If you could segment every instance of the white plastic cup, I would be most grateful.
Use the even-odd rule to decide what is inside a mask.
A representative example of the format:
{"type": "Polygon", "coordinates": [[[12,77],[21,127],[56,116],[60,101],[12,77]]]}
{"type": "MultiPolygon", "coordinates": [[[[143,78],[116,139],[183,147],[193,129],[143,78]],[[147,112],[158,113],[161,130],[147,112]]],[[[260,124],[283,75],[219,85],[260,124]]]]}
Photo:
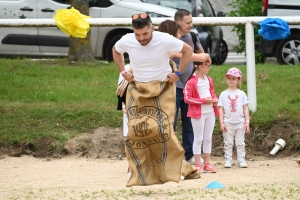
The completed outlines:
{"type": "Polygon", "coordinates": [[[275,144],[275,146],[270,153],[271,155],[275,155],[277,152],[285,147],[286,143],[283,139],[278,139],[275,144]]]}
{"type": "Polygon", "coordinates": [[[275,145],[275,146],[270,153],[270,154],[274,156],[280,149],[281,148],[280,145],[276,144],[275,145]]]}

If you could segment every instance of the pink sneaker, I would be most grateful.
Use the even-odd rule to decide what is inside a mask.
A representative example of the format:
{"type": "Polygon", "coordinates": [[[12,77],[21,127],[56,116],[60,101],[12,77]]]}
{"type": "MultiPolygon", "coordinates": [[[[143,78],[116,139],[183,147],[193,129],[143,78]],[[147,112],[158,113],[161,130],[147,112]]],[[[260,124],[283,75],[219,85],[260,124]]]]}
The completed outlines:
{"type": "Polygon", "coordinates": [[[195,167],[197,169],[197,173],[202,173],[202,165],[200,164],[196,164],[195,167]]]}
{"type": "Polygon", "coordinates": [[[215,173],[216,172],[215,168],[212,167],[210,163],[206,163],[203,168],[203,173],[215,173]]]}

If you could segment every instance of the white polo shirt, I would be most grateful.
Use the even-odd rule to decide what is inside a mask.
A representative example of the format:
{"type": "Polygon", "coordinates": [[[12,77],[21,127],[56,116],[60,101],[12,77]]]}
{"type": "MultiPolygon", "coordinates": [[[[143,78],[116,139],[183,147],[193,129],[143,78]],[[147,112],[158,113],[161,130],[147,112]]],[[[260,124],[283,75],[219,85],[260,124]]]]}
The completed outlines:
{"type": "Polygon", "coordinates": [[[130,62],[133,72],[134,79],[139,82],[162,81],[166,79],[168,74],[172,72],[171,68],[169,64],[170,52],[179,52],[183,49],[184,42],[166,33],[154,31],[153,36],[150,42],[146,46],[142,46],[135,37],[134,33],[130,33],[123,36],[115,45],[116,51],[120,53],[125,53],[126,51],[129,55],[130,62]]]}

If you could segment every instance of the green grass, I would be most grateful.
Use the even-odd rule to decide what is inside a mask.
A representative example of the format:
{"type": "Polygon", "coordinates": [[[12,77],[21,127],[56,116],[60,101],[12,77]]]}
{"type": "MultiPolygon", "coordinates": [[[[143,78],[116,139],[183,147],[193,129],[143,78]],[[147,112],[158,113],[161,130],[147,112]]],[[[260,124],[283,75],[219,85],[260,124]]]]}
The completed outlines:
{"type": "MultiPolygon", "coordinates": [[[[92,131],[100,126],[120,127],[122,123],[122,114],[116,110],[117,99],[115,93],[119,73],[114,63],[105,64],[98,61],[91,63],[81,63],[69,64],[66,59],[46,60],[0,59],[0,144],[7,145],[37,138],[50,137],[63,142],[81,133],[92,131]]],[[[300,77],[300,66],[285,66],[266,64],[267,65],[256,65],[257,79],[257,111],[251,114],[251,126],[255,128],[267,127],[279,120],[284,120],[299,123],[300,97],[300,89],[298,85],[300,77]]],[[[225,65],[221,66],[213,66],[209,74],[213,78],[217,95],[227,88],[223,74],[232,66],[225,65]]],[[[235,66],[240,68],[246,77],[246,65],[235,66]]],[[[243,78],[242,90],[247,91],[246,79],[243,78]]]]}
{"type": "Polygon", "coordinates": [[[117,84],[118,72],[116,67],[112,64],[108,66],[99,62],[85,64],[81,63],[77,64],[70,64],[64,59],[50,61],[12,60],[0,59],[0,92],[1,96],[0,103],[1,122],[0,127],[0,143],[7,145],[25,140],[36,138],[49,137],[61,140],[65,140],[63,132],[68,132],[71,138],[79,133],[90,131],[100,126],[121,126],[120,111],[116,111],[116,97],[114,92],[117,84]]]}
{"type": "Polygon", "coordinates": [[[171,200],[186,200],[209,199],[220,199],[224,200],[241,199],[249,200],[256,199],[254,200],[287,199],[299,200],[300,187],[298,182],[289,182],[271,184],[258,183],[235,186],[230,186],[220,189],[208,189],[200,187],[192,187],[192,185],[183,185],[168,189],[143,187],[139,188],[112,189],[103,189],[94,191],[92,190],[81,190],[71,191],[67,189],[55,189],[55,195],[52,189],[50,193],[46,189],[34,190],[18,191],[11,195],[10,200],[29,199],[78,199],[83,200],[87,199],[128,200],[141,200],[147,199],[160,200],[164,199],[171,200]]]}

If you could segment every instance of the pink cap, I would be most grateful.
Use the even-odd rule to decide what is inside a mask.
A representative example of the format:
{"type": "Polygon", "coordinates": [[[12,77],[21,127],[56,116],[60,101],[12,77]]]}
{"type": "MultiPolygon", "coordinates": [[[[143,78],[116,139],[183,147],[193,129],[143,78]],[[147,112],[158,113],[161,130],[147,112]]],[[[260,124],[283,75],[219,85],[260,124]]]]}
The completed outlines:
{"type": "Polygon", "coordinates": [[[231,68],[227,71],[227,73],[223,75],[225,76],[229,75],[240,78],[242,77],[242,75],[241,71],[237,68],[231,68]]]}

